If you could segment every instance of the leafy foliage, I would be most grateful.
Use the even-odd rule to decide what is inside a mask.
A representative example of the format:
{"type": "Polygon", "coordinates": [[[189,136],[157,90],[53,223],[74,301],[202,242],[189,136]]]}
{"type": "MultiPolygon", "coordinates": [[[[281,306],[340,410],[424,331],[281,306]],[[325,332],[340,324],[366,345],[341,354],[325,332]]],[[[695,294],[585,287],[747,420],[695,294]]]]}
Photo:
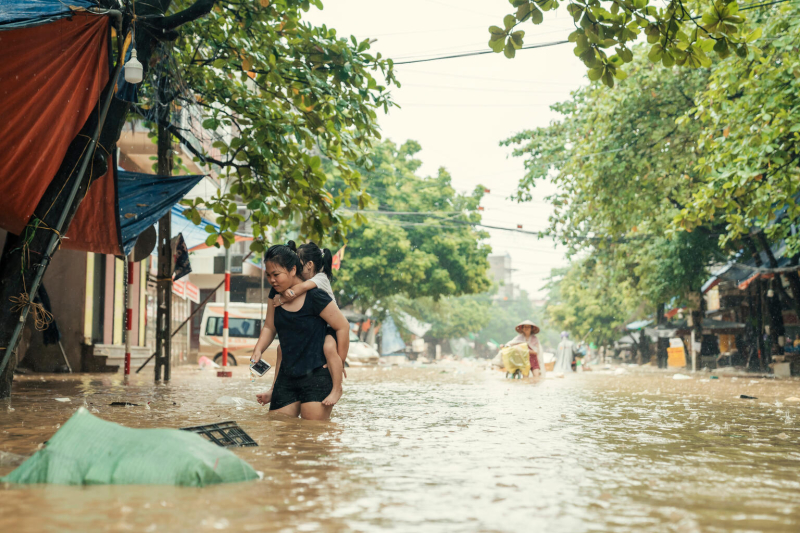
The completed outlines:
{"type": "Polygon", "coordinates": [[[701,153],[696,143],[701,127],[700,123],[675,124],[693,105],[692,96],[704,87],[710,74],[705,69],[666,71],[639,57],[632,63],[631,77],[614,92],[609,92],[594,84],[574,92],[572,100],[554,106],[565,118],[544,128],[523,132],[507,140],[505,144],[515,146],[514,155],[525,157],[527,173],[521,182],[516,196],[521,202],[531,199],[537,181],[548,179],[558,185],[558,192],[549,199],[555,207],[548,232],[562,241],[574,253],[585,252],[606,265],[606,276],[618,283],[632,283],[652,306],[697,290],[710,261],[720,256],[715,239],[707,231],[695,237],[680,236],[670,229],[672,218],[691,201],[696,179],[693,170],[701,153]]]}
{"type": "MultiPolygon", "coordinates": [[[[718,0],[711,2],[686,2],[679,0],[660,2],[653,0],[572,0],[567,2],[567,9],[577,27],[568,40],[575,44],[574,53],[587,67],[590,81],[600,80],[609,87],[614,87],[615,79],[622,80],[628,76],[622,68],[624,64],[633,62],[634,45],[644,33],[650,46],[647,55],[650,61],[666,66],[710,67],[712,61],[708,54],[715,52],[718,57],[725,58],[735,52],[739,57],[747,57],[751,49],[751,43],[761,35],[759,30],[745,36],[742,29],[745,19],[739,12],[739,3],[735,0],[718,0]]],[[[545,12],[557,9],[561,4],[556,0],[508,0],[517,11],[504,17],[502,26],[491,26],[489,46],[495,52],[503,52],[506,57],[513,58],[517,50],[524,46],[525,31],[517,28],[529,21],[536,25],[543,23],[545,12]]]]}
{"type": "MultiPolygon", "coordinates": [[[[183,120],[170,122],[170,132],[196,155],[196,161],[210,165],[227,179],[225,188],[217,196],[186,205],[186,215],[198,222],[201,209],[215,212],[226,247],[233,243],[233,234],[244,222],[235,205],[244,203],[252,213],[250,219],[255,237],[263,237],[267,229],[294,215],[302,215],[302,235],[318,239],[332,229],[334,239],[341,241],[350,222],[340,208],[354,197],[361,207],[365,206],[357,193],[362,186],[359,172],[351,169],[351,162],[371,169],[368,153],[375,139],[380,137],[376,120],[379,108],[386,112],[393,104],[387,86],[381,85],[375,75],[380,74],[389,85],[396,83],[391,60],[369,53],[370,41],[340,38],[334,29],[305,23],[301,15],[313,5],[321,9],[321,1],[262,0],[253,2],[219,1],[209,15],[186,25],[171,50],[166,48],[159,61],[174,62],[177,72],[172,72],[174,102],[182,107],[183,120]],[[324,157],[335,167],[344,186],[336,197],[325,190],[327,177],[322,165],[324,157]]],[[[263,238],[252,243],[253,250],[263,249],[263,238]]],[[[209,234],[209,243],[215,243],[219,235],[209,234]]],[[[176,10],[191,2],[176,1],[176,10]]],[[[153,77],[151,86],[162,81],[153,77]]]]}
{"type": "Polygon", "coordinates": [[[696,105],[678,123],[684,128],[698,122],[703,125],[697,143],[704,156],[698,159],[694,172],[701,178],[693,192],[691,203],[675,215],[675,224],[688,230],[714,222],[724,227],[723,242],[733,242],[755,230],[763,230],[774,243],[786,238],[790,256],[800,253],[800,237],[793,232],[792,225],[800,215],[800,164],[800,36],[800,20],[798,7],[775,7],[764,22],[767,39],[760,55],[750,54],[745,58],[732,58],[715,66],[708,85],[698,96],[696,105]]]}
{"type": "MultiPolygon", "coordinates": [[[[571,100],[553,107],[565,117],[546,128],[523,132],[505,142],[516,146],[515,155],[526,157],[527,174],[520,183],[517,200],[530,200],[537,180],[550,179],[559,186],[559,192],[550,199],[556,207],[549,231],[584,259],[560,281],[572,291],[564,299],[589,310],[598,301],[596,293],[582,288],[579,283],[590,271],[623,293],[632,291],[651,309],[658,303],[681,303],[707,279],[707,267],[740,250],[748,234],[763,231],[772,243],[786,240],[788,256],[797,257],[800,241],[791,228],[800,214],[800,186],[798,108],[800,26],[795,5],[777,5],[755,22],[766,28],[767,38],[761,50],[750,49],[745,59],[737,55],[713,63],[709,69],[661,70],[639,58],[633,59],[630,77],[613,92],[604,91],[596,83],[575,92],[571,100]]],[[[568,326],[581,321],[558,305],[551,310],[553,319],[568,326]]]]}
{"type": "Polygon", "coordinates": [[[546,309],[548,320],[559,328],[570,332],[572,336],[598,345],[611,344],[616,340],[625,324],[645,314],[635,292],[629,283],[616,281],[614,272],[601,262],[592,260],[575,261],[569,269],[555,269],[549,283],[549,299],[546,309]]]}
{"type": "MultiPolygon", "coordinates": [[[[472,223],[480,222],[478,207],[484,189],[479,187],[470,195],[460,195],[452,188],[450,175],[442,168],[436,176],[424,178],[415,175],[422,162],[414,157],[421,147],[414,141],[409,141],[398,147],[389,140],[376,145],[371,156],[374,164],[371,170],[365,170],[366,192],[372,197],[371,204],[378,211],[357,215],[357,221],[367,223],[349,232],[346,258],[340,271],[337,287],[341,287],[340,305],[354,305],[363,311],[371,309],[380,315],[389,305],[387,299],[395,295],[404,295],[410,298],[428,297],[436,300],[444,296],[479,293],[487,290],[490,284],[486,276],[489,247],[481,243],[487,234],[473,229],[472,223]],[[381,216],[381,211],[394,213],[381,216]]],[[[357,194],[340,179],[342,168],[334,168],[334,195],[357,194]]]]}

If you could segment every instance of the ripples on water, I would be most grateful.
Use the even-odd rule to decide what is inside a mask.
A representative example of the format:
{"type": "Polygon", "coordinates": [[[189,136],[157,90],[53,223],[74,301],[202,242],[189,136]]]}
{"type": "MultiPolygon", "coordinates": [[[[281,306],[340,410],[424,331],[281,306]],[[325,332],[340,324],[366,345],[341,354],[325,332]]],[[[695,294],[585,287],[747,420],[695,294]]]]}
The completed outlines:
{"type": "MultiPolygon", "coordinates": [[[[786,402],[787,397],[800,397],[800,382],[748,378],[675,381],[660,373],[617,375],[595,372],[537,382],[503,380],[502,374],[463,364],[422,368],[350,369],[343,401],[335,408],[333,423],[267,418],[265,409],[249,405],[238,408],[213,403],[221,395],[251,399],[265,381],[252,385],[242,368],[228,381],[203,372],[179,368],[171,385],[154,385],[142,376],[126,387],[115,377],[84,376],[73,378],[28,376],[16,384],[13,402],[0,405],[0,450],[29,456],[83,403],[98,416],[133,427],[180,427],[235,418],[261,445],[235,451],[265,475],[262,481],[196,489],[168,487],[5,487],[0,498],[0,531],[413,531],[417,532],[596,531],[800,531],[800,403],[786,402]],[[123,400],[151,406],[119,408],[107,404],[123,400]],[[55,402],[54,397],[70,397],[70,403],[55,402]],[[738,399],[739,394],[757,396],[757,400],[738,399]]],[[[0,465],[0,475],[13,468],[0,465]]]]}

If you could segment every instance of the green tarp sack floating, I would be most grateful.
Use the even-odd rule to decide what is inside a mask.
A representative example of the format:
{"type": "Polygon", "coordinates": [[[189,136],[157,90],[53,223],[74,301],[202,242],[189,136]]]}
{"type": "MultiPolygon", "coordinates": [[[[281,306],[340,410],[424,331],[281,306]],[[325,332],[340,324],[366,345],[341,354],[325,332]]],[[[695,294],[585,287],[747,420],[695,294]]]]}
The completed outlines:
{"type": "Polygon", "coordinates": [[[215,445],[196,434],[175,429],[132,429],[96,417],[81,407],[53,436],[45,446],[7,476],[0,480],[7,483],[30,484],[44,483],[68,485],[129,484],[151,484],[199,487],[214,484],[253,480],[259,477],[252,467],[229,450],[215,445]]]}

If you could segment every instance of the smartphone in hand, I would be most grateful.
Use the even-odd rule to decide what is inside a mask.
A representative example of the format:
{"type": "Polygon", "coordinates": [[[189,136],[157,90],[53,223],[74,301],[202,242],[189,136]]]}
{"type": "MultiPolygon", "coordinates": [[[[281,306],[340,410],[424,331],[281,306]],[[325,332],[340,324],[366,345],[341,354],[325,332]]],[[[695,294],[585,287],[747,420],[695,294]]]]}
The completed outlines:
{"type": "Polygon", "coordinates": [[[250,369],[253,373],[261,377],[267,373],[270,369],[271,365],[262,359],[255,363],[251,362],[250,369]]]}

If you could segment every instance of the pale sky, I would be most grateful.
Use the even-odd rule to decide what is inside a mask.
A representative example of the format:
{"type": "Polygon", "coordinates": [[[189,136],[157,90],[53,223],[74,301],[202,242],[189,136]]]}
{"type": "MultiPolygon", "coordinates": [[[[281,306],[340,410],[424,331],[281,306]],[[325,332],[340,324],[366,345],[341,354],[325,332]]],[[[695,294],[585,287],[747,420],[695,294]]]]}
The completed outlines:
{"type": "MultiPolygon", "coordinates": [[[[399,143],[412,138],[421,144],[422,175],[434,175],[439,167],[444,167],[451,173],[455,189],[466,193],[480,183],[492,191],[483,200],[485,224],[536,231],[545,228],[552,208],[542,199],[554,190],[549,183],[536,188],[534,202],[518,204],[507,199],[524,173],[522,159],[508,157],[510,150],[499,146],[500,141],[522,130],[546,125],[557,116],[547,106],[569,98],[570,91],[587,82],[584,65],[573,55],[571,43],[542,49],[520,50],[512,61],[499,54],[442,60],[395,67],[402,87],[393,91],[395,101],[403,107],[378,118],[384,137],[399,143]]],[[[502,17],[513,9],[507,0],[326,0],[324,11],[312,9],[306,19],[335,28],[339,34],[378,39],[371,49],[398,62],[488,49],[489,25],[502,25],[502,17]]],[[[551,268],[567,265],[562,251],[555,249],[552,241],[512,232],[489,230],[493,253],[510,253],[515,270],[514,280],[534,298],[544,296],[540,289],[551,268]]],[[[524,24],[526,45],[566,39],[573,27],[572,20],[563,10],[557,13],[546,13],[542,25],[524,24]]]]}

